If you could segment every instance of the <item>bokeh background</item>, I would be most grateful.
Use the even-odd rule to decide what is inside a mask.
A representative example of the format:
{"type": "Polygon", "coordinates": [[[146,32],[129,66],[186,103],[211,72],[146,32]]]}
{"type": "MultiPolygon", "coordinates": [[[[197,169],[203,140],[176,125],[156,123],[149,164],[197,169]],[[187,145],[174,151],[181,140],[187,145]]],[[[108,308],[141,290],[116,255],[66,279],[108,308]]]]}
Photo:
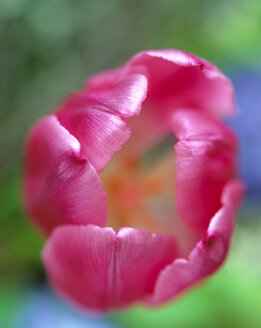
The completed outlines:
{"type": "Polygon", "coordinates": [[[0,239],[0,328],[33,328],[124,327],[234,327],[251,328],[261,327],[261,127],[261,0],[255,0],[53,0],[0,0],[0,239]],[[248,186],[247,196],[238,220],[230,256],[225,266],[213,277],[166,306],[151,310],[138,306],[104,317],[88,317],[70,308],[56,297],[47,286],[39,255],[44,241],[27,222],[21,209],[20,192],[21,161],[25,136],[31,124],[54,107],[66,94],[80,88],[87,76],[97,71],[119,65],[137,51],[152,48],[178,48],[194,53],[216,63],[234,82],[240,115],[228,123],[236,129],[241,139],[241,173],[248,186]]]}

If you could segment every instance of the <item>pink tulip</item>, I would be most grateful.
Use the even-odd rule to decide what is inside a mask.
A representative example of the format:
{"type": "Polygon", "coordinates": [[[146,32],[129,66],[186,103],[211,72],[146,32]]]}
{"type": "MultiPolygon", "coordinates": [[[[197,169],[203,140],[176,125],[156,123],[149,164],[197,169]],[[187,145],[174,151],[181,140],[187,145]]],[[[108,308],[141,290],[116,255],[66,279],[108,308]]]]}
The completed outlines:
{"type": "Polygon", "coordinates": [[[219,120],[224,117],[232,115],[234,108],[233,89],[229,80],[212,64],[185,52],[173,50],[140,52],[119,68],[92,76],[83,89],[67,98],[54,112],[37,122],[31,131],[27,141],[24,183],[25,205],[31,219],[48,238],[43,254],[43,260],[51,283],[61,296],[85,309],[102,310],[122,307],[139,300],[152,306],[171,299],[189,286],[210,275],[218,269],[227,255],[233,230],[235,214],[243,193],[243,184],[236,179],[236,156],[237,140],[233,132],[219,120]],[[160,141],[165,140],[169,133],[174,133],[178,141],[175,146],[176,158],[172,148],[154,164],[144,165],[149,153],[160,141]],[[174,193],[176,201],[173,207],[174,193]]]}

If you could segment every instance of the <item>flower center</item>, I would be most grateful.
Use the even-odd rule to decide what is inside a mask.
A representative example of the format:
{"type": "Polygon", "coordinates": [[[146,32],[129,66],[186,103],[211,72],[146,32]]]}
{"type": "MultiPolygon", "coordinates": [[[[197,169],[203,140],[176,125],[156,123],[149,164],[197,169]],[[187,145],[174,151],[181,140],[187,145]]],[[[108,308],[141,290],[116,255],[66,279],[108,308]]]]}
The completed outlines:
{"type": "Polygon", "coordinates": [[[160,155],[156,154],[151,151],[142,156],[133,152],[128,151],[116,153],[104,172],[101,175],[103,186],[108,198],[109,206],[109,211],[108,226],[112,226],[116,230],[126,226],[138,228],[144,228],[152,232],[164,232],[168,226],[167,222],[173,222],[174,210],[174,173],[175,167],[174,154],[173,150],[166,152],[162,155],[162,144],[160,147],[160,155]]]}

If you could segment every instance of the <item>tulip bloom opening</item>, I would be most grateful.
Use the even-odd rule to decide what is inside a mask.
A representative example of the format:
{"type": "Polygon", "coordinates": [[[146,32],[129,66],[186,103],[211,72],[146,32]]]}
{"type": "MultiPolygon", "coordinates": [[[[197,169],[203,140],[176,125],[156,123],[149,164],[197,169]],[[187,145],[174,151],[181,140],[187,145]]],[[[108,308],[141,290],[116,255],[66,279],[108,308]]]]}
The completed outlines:
{"type": "Polygon", "coordinates": [[[124,307],[135,301],[142,301],[150,306],[159,304],[173,298],[189,286],[214,273],[224,261],[230,245],[236,211],[242,197],[243,185],[236,178],[236,161],[237,139],[233,132],[222,123],[221,119],[233,114],[234,104],[233,89],[229,80],[212,64],[191,54],[175,50],[157,50],[138,53],[121,67],[95,75],[89,79],[82,90],[68,97],[49,115],[38,121],[32,129],[27,140],[24,182],[24,200],[29,216],[48,238],[42,257],[50,281],[59,294],[82,308],[102,311],[107,309],[124,307]],[[175,147],[168,145],[176,139],[175,147]]]}

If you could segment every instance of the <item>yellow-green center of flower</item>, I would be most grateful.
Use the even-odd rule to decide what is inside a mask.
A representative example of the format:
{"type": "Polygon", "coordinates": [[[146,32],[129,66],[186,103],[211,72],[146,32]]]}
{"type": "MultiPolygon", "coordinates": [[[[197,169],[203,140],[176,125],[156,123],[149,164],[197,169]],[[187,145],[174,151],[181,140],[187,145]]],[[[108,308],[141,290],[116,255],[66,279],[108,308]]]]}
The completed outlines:
{"type": "Polygon", "coordinates": [[[144,162],[144,157],[134,153],[125,153],[115,157],[101,175],[103,183],[104,189],[107,194],[109,205],[109,215],[108,226],[112,226],[117,230],[121,227],[127,227],[144,228],[152,232],[163,231],[162,227],[166,226],[166,221],[173,221],[174,209],[174,170],[175,166],[174,157],[174,152],[171,151],[148,167],[144,162]]]}

